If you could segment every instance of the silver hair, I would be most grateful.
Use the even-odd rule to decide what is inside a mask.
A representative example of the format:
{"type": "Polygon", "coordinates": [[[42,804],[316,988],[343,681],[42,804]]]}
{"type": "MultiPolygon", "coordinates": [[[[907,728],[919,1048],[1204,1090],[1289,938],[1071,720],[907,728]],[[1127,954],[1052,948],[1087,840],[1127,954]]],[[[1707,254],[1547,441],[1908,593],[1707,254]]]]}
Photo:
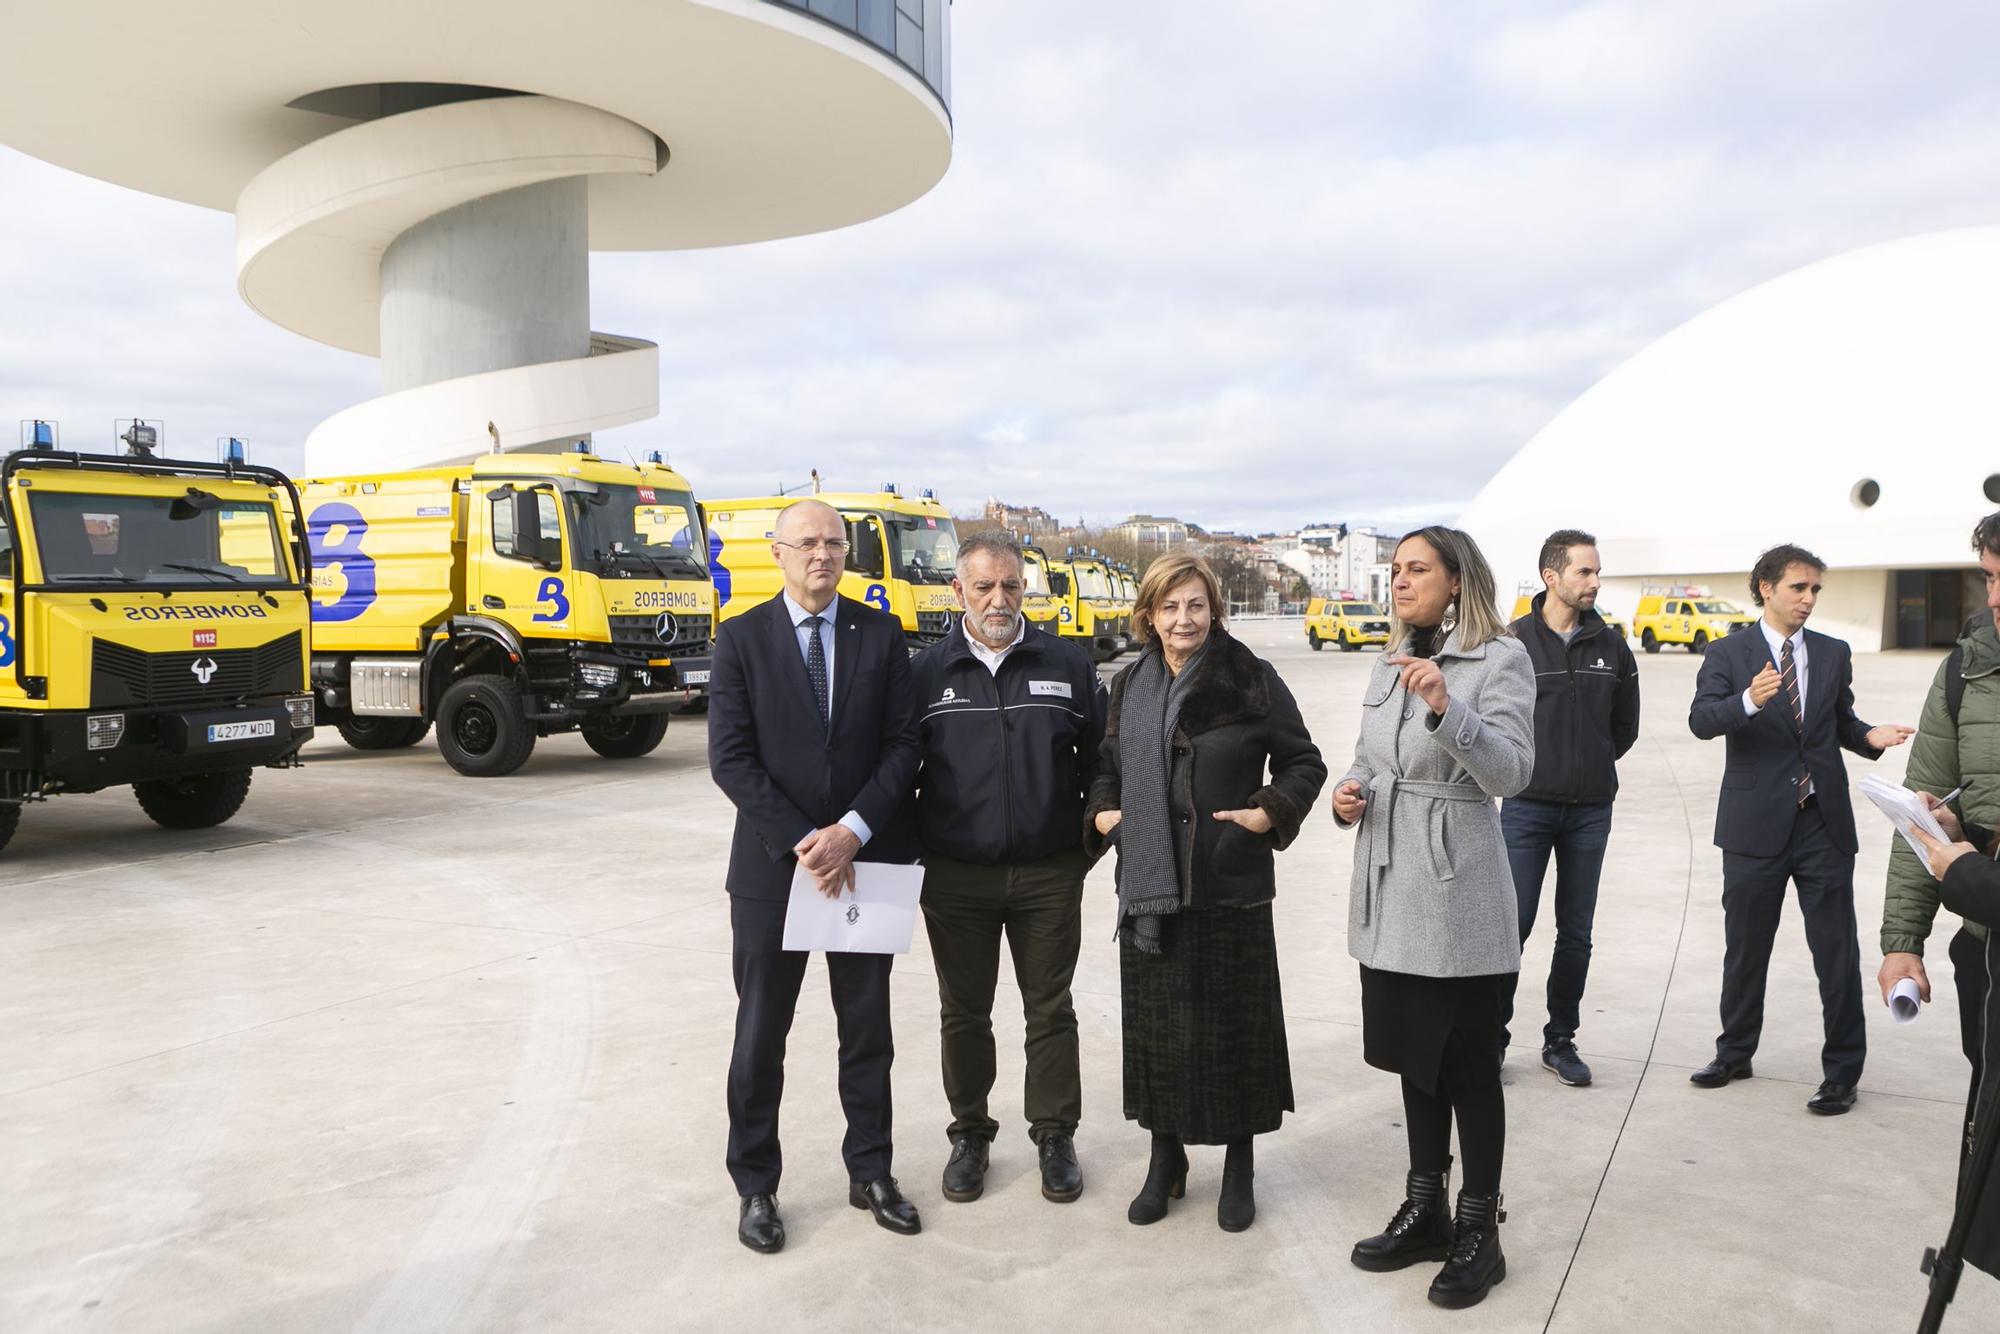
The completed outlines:
{"type": "Polygon", "coordinates": [[[991,556],[1007,555],[1012,557],[1019,568],[1026,564],[1021,544],[1009,533],[997,529],[976,533],[962,540],[956,560],[956,570],[959,577],[964,579],[969,558],[978,553],[985,553],[991,556]]]}

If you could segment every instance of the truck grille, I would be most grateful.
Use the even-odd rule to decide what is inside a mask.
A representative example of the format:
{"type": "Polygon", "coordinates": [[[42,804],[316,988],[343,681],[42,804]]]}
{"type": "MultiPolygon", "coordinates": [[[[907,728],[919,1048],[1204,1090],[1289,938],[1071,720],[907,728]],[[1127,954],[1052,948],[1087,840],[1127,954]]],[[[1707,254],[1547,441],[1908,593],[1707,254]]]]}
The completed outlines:
{"type": "Polygon", "coordinates": [[[303,689],[303,658],[300,634],[294,633],[253,648],[225,650],[179,650],[153,654],[101,639],[92,644],[91,708],[169,707],[236,702],[247,698],[296,693],[303,689]]]}
{"type": "Polygon", "coordinates": [[[708,653],[710,647],[711,619],[708,615],[674,613],[675,628],[673,640],[664,641],[658,636],[658,615],[610,616],[611,650],[621,655],[641,659],[708,653]]]}
{"type": "Polygon", "coordinates": [[[954,626],[958,613],[954,612],[917,612],[917,637],[926,641],[933,641],[941,639],[948,635],[954,626]]]}

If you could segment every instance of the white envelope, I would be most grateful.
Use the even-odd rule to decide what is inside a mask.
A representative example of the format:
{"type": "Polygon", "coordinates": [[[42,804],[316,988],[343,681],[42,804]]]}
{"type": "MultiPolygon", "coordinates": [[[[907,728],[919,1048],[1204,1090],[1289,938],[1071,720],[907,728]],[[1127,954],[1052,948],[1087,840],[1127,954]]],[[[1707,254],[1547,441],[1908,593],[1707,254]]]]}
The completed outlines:
{"type": "Polygon", "coordinates": [[[855,862],[855,889],[834,899],[820,893],[811,875],[801,866],[794,872],[781,947],[787,950],[891,954],[906,953],[910,950],[924,876],[923,866],[855,862]]]}

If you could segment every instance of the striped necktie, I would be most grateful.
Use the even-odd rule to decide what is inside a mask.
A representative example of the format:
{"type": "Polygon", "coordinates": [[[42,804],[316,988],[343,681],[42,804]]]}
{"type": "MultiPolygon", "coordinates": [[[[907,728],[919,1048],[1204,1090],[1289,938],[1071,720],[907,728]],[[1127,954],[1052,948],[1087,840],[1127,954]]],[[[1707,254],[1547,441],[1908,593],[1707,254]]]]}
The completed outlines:
{"type": "MultiPolygon", "coordinates": [[[[1788,637],[1784,643],[1781,656],[1781,688],[1790,708],[1795,730],[1803,737],[1803,713],[1797,673],[1794,642],[1788,637]]],[[[1795,781],[1799,804],[1803,804],[1811,793],[1810,771],[1805,762],[1802,748],[1800,759],[1800,769],[1795,781]]]]}

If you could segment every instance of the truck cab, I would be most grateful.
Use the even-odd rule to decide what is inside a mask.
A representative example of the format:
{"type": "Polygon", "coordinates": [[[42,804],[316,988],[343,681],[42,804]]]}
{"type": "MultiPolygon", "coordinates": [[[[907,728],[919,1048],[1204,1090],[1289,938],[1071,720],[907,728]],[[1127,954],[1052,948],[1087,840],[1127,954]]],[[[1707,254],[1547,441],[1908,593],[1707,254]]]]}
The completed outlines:
{"type": "Polygon", "coordinates": [[[1108,568],[1096,557],[1071,552],[1062,561],[1050,563],[1049,569],[1058,602],[1057,633],[1078,642],[1095,662],[1109,661],[1125,649],[1128,641],[1121,628],[1108,568]]]}
{"type": "Polygon", "coordinates": [[[1317,652],[1330,643],[1337,644],[1343,651],[1354,652],[1367,645],[1381,646],[1387,643],[1389,636],[1389,616],[1385,609],[1374,603],[1350,598],[1317,598],[1310,599],[1306,614],[1306,637],[1311,648],[1317,652]]]}
{"type": "Polygon", "coordinates": [[[569,454],[493,453],[469,463],[400,473],[311,479],[303,486],[314,573],[312,681],[327,718],[356,749],[387,750],[415,745],[436,725],[439,750],[455,770],[470,776],[501,776],[520,769],[541,737],[576,729],[599,756],[624,760],[649,754],[664,738],[670,713],[706,690],[715,599],[701,509],[684,477],[657,460],[634,466],[581,451],[569,454]]]}
{"type": "Polygon", "coordinates": [[[1705,590],[1691,589],[1667,593],[1651,592],[1642,595],[1633,623],[1645,652],[1658,653],[1663,644],[1683,644],[1694,654],[1702,654],[1710,642],[1733,633],[1753,623],[1756,618],[1730,602],[1713,597],[1705,590]]]}
{"type": "Polygon", "coordinates": [[[849,546],[839,594],[897,616],[913,653],[944,638],[955,627],[960,610],[951,582],[956,572],[958,538],[954,520],[930,490],[908,499],[893,482],[874,492],[827,492],[808,497],[769,496],[715,500],[709,504],[710,522],[720,542],[716,573],[720,621],[726,621],[777,595],[783,585],[782,573],[771,553],[779,513],[802,498],[818,499],[842,514],[849,546]]]}
{"type": "Polygon", "coordinates": [[[1023,615],[1030,624],[1053,634],[1057,633],[1063,603],[1055,593],[1050,570],[1050,560],[1046,552],[1038,546],[1023,544],[1023,578],[1024,582],[1023,615]]]}
{"type": "Polygon", "coordinates": [[[241,809],[257,767],[290,767],[313,732],[314,708],[306,677],[308,618],[305,554],[292,482],[269,468],[29,448],[11,453],[0,467],[0,848],[16,831],[24,802],[130,785],[144,813],[164,828],[189,829],[220,825],[241,809]]]}

